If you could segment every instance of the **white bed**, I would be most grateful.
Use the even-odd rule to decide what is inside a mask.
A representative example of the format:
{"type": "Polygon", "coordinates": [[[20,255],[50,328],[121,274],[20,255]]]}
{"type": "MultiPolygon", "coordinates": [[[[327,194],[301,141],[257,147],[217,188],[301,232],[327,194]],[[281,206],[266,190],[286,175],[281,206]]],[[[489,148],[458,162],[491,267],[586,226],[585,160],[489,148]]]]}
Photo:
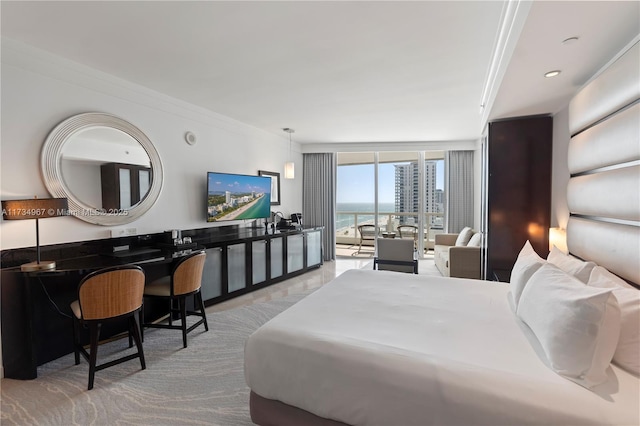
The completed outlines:
{"type": "Polygon", "coordinates": [[[320,417],[354,425],[462,425],[481,424],[498,425],[551,424],[571,425],[640,424],[640,380],[635,376],[614,366],[609,370],[610,380],[590,391],[560,376],[545,365],[545,358],[529,328],[514,316],[507,284],[484,281],[403,275],[393,272],[353,270],[348,271],[264,325],[248,339],[245,351],[245,377],[252,392],[268,400],[276,400],[320,417]]]}

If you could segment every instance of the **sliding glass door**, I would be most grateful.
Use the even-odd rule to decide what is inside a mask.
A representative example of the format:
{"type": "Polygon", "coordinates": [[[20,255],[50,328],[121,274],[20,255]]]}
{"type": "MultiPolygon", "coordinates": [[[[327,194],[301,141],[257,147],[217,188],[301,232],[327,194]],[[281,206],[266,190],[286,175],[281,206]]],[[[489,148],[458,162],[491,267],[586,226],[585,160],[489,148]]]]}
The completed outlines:
{"type": "Polygon", "coordinates": [[[367,253],[363,247],[373,247],[373,240],[361,241],[361,225],[375,225],[377,236],[389,238],[400,238],[413,239],[419,254],[433,248],[434,233],[442,232],[444,219],[444,152],[366,152],[364,153],[338,153],[337,200],[337,227],[336,238],[339,256],[341,246],[351,247],[358,250],[356,255],[371,255],[373,248],[367,253]]]}
{"type": "Polygon", "coordinates": [[[362,225],[375,225],[376,194],[375,185],[375,154],[371,152],[338,154],[336,202],[336,244],[356,248],[360,251],[373,253],[373,240],[369,239],[362,241],[364,248],[360,245],[362,225]]]}

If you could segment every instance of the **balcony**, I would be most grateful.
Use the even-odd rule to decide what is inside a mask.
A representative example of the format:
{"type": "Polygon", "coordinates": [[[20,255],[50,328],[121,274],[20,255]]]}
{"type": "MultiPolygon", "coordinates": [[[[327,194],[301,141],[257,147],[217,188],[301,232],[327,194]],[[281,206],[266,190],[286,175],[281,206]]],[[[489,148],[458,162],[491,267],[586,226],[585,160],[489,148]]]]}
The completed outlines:
{"type": "MultiPolygon", "coordinates": [[[[385,232],[393,232],[398,234],[397,230],[398,226],[403,224],[410,225],[418,225],[418,214],[414,213],[401,213],[397,212],[387,213],[379,213],[376,218],[376,214],[368,212],[338,211],[336,218],[336,242],[338,255],[356,255],[359,247],[360,237],[357,230],[357,226],[365,224],[376,224],[379,228],[381,236],[385,232]]],[[[433,249],[436,234],[444,232],[444,213],[425,213],[424,218],[424,234],[425,238],[423,242],[424,252],[426,252],[433,249]]],[[[363,246],[362,255],[373,255],[373,241],[364,241],[363,246]],[[365,246],[370,248],[365,251],[365,246]]]]}

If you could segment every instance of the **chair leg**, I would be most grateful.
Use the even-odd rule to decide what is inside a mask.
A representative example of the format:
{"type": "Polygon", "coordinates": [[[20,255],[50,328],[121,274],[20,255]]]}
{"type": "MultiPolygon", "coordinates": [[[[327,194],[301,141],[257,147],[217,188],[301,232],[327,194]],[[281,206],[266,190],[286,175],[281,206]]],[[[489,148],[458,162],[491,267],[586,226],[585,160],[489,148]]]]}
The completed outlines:
{"type": "Polygon", "coordinates": [[[144,304],[143,304],[139,312],[139,321],[138,319],[139,325],[141,339],[141,342],[144,342],[144,304]]]}
{"type": "Polygon", "coordinates": [[[133,338],[135,341],[139,356],[142,370],[146,370],[146,365],[142,343],[141,330],[142,326],[138,315],[134,314],[129,319],[132,330],[133,338]]]}
{"type": "Polygon", "coordinates": [[[80,331],[79,329],[80,327],[78,323],[78,319],[74,316],[72,319],[73,331],[74,337],[73,335],[74,343],[74,349],[75,365],[79,365],[80,361],[80,353],[79,349],[80,343],[80,331]]]}
{"type": "Polygon", "coordinates": [[[186,316],[187,318],[186,311],[186,299],[184,296],[179,298],[179,302],[181,321],[183,340],[183,347],[187,349],[187,335],[186,316]]]}
{"type": "Polygon", "coordinates": [[[101,327],[101,323],[96,323],[94,322],[90,324],[90,343],[89,366],[89,371],[88,390],[92,389],[94,385],[94,380],[96,368],[98,345],[99,338],[101,327]]]}
{"type": "Polygon", "coordinates": [[[209,331],[208,323],[207,321],[204,303],[203,302],[201,291],[198,291],[195,295],[199,303],[200,309],[204,323],[205,331],[209,331]]]}
{"type": "Polygon", "coordinates": [[[169,324],[171,327],[172,323],[173,310],[174,306],[173,299],[169,299],[169,324]]]}
{"type": "Polygon", "coordinates": [[[132,328],[131,325],[130,325],[128,333],[128,347],[131,348],[133,347],[132,328]]]}

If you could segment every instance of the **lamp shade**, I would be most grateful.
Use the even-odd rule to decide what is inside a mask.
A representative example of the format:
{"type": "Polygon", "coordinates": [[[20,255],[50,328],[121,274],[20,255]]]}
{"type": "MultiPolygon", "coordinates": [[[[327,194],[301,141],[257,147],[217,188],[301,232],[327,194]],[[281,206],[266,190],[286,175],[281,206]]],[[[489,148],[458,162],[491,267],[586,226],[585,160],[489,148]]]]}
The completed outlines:
{"type": "Polygon", "coordinates": [[[286,162],[284,168],[284,178],[287,179],[294,179],[295,177],[295,167],[294,169],[295,164],[292,162],[286,162]]]}
{"type": "Polygon", "coordinates": [[[14,220],[37,219],[49,218],[68,215],[68,200],[65,198],[41,198],[43,199],[33,198],[35,199],[9,200],[2,201],[2,212],[4,220],[14,220]]]}
{"type": "Polygon", "coordinates": [[[558,227],[554,228],[549,228],[549,250],[551,251],[554,245],[560,250],[565,253],[569,252],[567,244],[567,239],[566,230],[558,227]]]}
{"type": "Polygon", "coordinates": [[[68,200],[65,198],[46,198],[42,199],[34,198],[35,199],[9,200],[2,201],[2,212],[4,220],[18,220],[35,219],[36,229],[36,261],[21,265],[21,271],[38,271],[55,269],[56,265],[55,261],[41,261],[39,238],[39,219],[50,218],[68,215],[68,200]]]}

